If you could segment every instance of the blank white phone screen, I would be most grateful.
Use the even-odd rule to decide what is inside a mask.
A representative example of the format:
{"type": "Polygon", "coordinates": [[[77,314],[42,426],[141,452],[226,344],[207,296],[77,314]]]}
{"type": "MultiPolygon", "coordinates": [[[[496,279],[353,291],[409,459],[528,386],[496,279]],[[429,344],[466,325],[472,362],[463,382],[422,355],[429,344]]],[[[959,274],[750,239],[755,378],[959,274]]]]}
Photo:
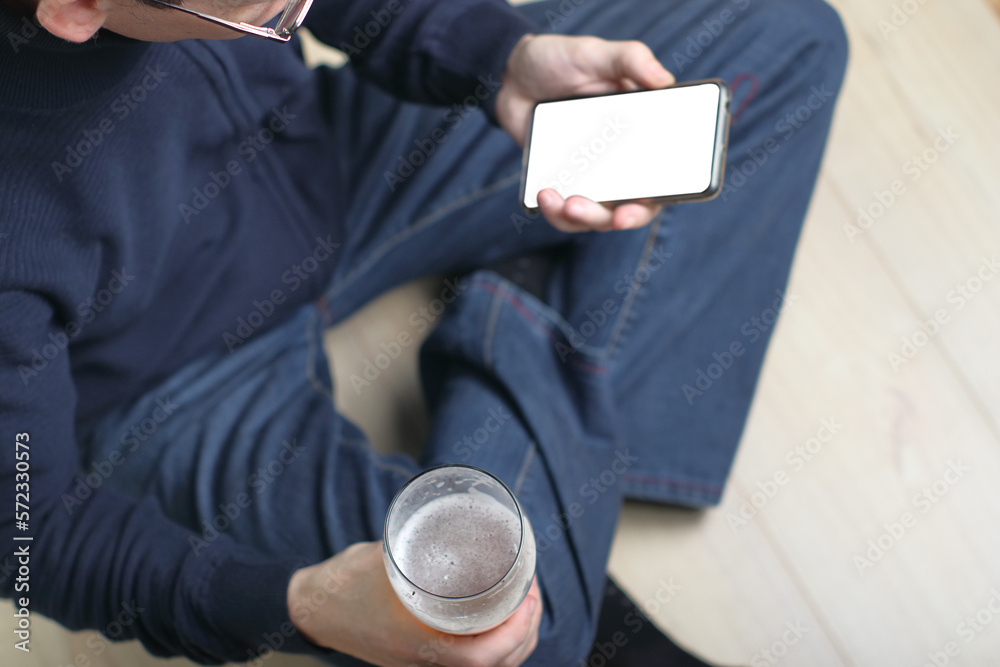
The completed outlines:
{"type": "Polygon", "coordinates": [[[661,90],[543,103],[536,107],[532,125],[527,169],[524,178],[524,206],[537,208],[537,192],[549,186],[565,197],[576,194],[601,202],[702,193],[711,186],[721,91],[716,84],[703,84],[661,90]]]}

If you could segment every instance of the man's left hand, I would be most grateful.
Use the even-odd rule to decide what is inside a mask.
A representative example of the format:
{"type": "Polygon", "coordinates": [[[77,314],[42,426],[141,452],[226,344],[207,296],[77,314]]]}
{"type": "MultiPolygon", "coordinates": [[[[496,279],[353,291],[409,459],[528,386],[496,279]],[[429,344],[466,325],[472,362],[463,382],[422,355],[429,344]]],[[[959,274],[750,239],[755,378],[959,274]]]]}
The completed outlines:
{"type": "MultiPolygon", "coordinates": [[[[659,89],[674,83],[674,79],[645,44],[638,41],[609,41],[590,36],[526,35],[517,44],[510,55],[497,98],[496,111],[500,125],[523,147],[532,110],[539,101],[578,96],[594,95],[640,89],[659,89]]],[[[636,228],[649,223],[663,206],[646,203],[627,203],[611,209],[579,195],[564,198],[551,187],[538,192],[539,207],[548,221],[560,230],[570,232],[636,228]]]]}

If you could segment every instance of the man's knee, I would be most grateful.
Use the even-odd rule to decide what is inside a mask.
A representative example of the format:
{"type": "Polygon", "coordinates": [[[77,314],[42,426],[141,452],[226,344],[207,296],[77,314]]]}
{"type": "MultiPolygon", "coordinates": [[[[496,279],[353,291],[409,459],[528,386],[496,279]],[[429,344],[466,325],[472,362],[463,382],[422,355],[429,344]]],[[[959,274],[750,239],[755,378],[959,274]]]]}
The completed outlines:
{"type": "MultiPolygon", "coordinates": [[[[567,534],[552,542],[552,548],[539,552],[537,573],[544,607],[544,613],[539,630],[539,640],[537,648],[528,664],[532,666],[567,665],[580,665],[590,652],[600,610],[594,606],[602,599],[604,575],[603,561],[574,557],[567,534]],[[581,571],[580,566],[587,568],[600,568],[600,578],[581,571]],[[590,590],[588,582],[601,580],[600,590],[590,590]]],[[[538,540],[539,547],[545,546],[544,540],[538,540]]]]}
{"type": "Polygon", "coordinates": [[[846,68],[848,49],[848,40],[842,20],[838,12],[824,0],[807,0],[796,4],[802,5],[803,21],[807,28],[811,41],[819,46],[824,53],[823,64],[830,78],[836,80],[838,86],[846,68]]]}
{"type": "MultiPolygon", "coordinates": [[[[835,10],[822,0],[772,0],[766,3],[752,0],[747,9],[743,31],[752,35],[752,47],[758,58],[768,52],[774,55],[759,64],[759,71],[739,75],[734,81],[734,89],[738,91],[743,79],[752,81],[751,94],[735,92],[742,105],[735,107],[734,118],[738,118],[751,101],[761,115],[750,112],[739,127],[746,130],[758,123],[767,128],[773,127],[772,148],[766,148],[768,153],[776,151],[779,144],[807,127],[825,132],[826,123],[814,123],[814,119],[829,119],[842,84],[847,58],[847,39],[841,19],[835,10]]],[[[761,159],[756,159],[755,166],[761,166],[761,159]]]]}
{"type": "Polygon", "coordinates": [[[596,621],[588,616],[582,604],[574,608],[562,600],[549,600],[546,605],[546,613],[539,631],[539,643],[528,665],[557,665],[576,666],[584,663],[592,646],[596,621]]]}
{"type": "Polygon", "coordinates": [[[837,11],[824,0],[781,0],[773,2],[758,3],[757,10],[770,33],[780,33],[774,36],[778,42],[787,44],[798,51],[807,62],[801,63],[807,66],[820,67],[824,70],[825,78],[839,86],[846,64],[848,49],[848,42],[843,23],[837,11]]]}

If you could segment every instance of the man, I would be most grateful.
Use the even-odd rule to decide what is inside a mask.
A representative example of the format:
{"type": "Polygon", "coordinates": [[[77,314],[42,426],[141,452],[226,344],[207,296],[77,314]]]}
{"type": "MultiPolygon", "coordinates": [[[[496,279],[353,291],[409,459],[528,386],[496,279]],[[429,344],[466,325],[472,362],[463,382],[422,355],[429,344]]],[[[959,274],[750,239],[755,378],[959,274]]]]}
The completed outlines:
{"type": "Polygon", "coordinates": [[[259,659],[279,650],[385,665],[571,665],[586,658],[599,616],[607,555],[621,501],[625,496],[697,507],[718,503],[777,311],[792,303],[784,284],[823,149],[846,57],[844,34],[834,12],[819,0],[673,2],[550,0],[513,9],[499,0],[316,0],[304,23],[316,36],[350,54],[352,68],[308,70],[294,42],[235,38],[285,11],[299,19],[303,3],[187,0],[183,8],[246,26],[236,29],[148,0],[4,0],[0,78],[0,418],[3,507],[17,509],[0,519],[6,564],[30,560],[30,582],[8,575],[2,588],[20,610],[48,615],[70,628],[96,628],[115,638],[139,638],[151,653],[211,662],[259,659]],[[531,107],[538,100],[669,85],[675,78],[687,80],[717,76],[736,84],[726,188],[716,201],[668,208],[633,203],[611,210],[583,198],[540,192],[541,216],[525,216],[515,203],[521,151],[531,107]],[[406,613],[387,585],[378,542],[387,505],[398,488],[421,468],[447,462],[476,464],[505,479],[525,506],[539,541],[537,583],[516,615],[493,631],[463,639],[432,632],[406,613]],[[440,299],[417,311],[352,389],[361,392],[416,334],[435,327],[421,354],[421,371],[433,421],[420,460],[374,454],[360,430],[335,411],[321,332],[393,285],[433,272],[449,277],[440,299]],[[521,286],[484,267],[531,253],[544,253],[549,267],[537,285],[521,286]]]}

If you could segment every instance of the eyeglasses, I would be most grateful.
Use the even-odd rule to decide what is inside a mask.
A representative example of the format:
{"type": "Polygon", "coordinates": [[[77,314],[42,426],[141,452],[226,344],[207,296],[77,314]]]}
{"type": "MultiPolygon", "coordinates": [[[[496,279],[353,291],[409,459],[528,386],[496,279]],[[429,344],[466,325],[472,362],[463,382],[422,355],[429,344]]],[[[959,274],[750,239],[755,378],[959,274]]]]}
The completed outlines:
{"type": "Polygon", "coordinates": [[[290,0],[281,14],[274,29],[254,25],[243,22],[233,22],[205,14],[182,6],[171,4],[162,0],[150,0],[155,4],[174,9],[193,15],[210,22],[227,28],[237,32],[275,41],[287,42],[295,32],[302,24],[314,0],[290,0]]]}

